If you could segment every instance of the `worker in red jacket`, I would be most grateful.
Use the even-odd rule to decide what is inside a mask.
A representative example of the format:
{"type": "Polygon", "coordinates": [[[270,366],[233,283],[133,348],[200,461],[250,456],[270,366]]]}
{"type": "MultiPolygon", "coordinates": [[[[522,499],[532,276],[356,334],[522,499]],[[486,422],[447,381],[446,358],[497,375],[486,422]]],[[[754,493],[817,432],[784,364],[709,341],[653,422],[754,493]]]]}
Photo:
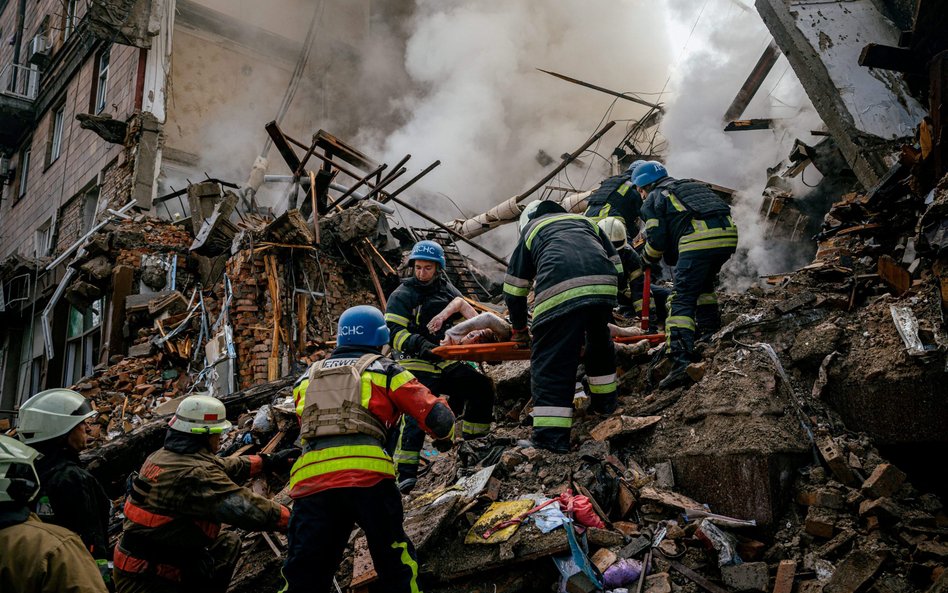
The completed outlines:
{"type": "Polygon", "coordinates": [[[401,497],[395,483],[395,466],[384,446],[388,432],[404,413],[412,417],[423,431],[435,438],[438,447],[446,450],[454,439],[455,418],[445,399],[436,397],[410,373],[381,354],[381,347],[389,341],[390,333],[381,311],[371,306],[356,306],[344,312],[338,323],[337,346],[328,359],[315,363],[293,388],[297,414],[300,418],[304,452],[291,469],[290,496],[295,500],[288,533],[289,549],[283,572],[286,584],[282,591],[329,591],[354,524],[358,524],[365,533],[375,569],[386,592],[418,592],[418,567],[413,546],[404,531],[401,497]]]}

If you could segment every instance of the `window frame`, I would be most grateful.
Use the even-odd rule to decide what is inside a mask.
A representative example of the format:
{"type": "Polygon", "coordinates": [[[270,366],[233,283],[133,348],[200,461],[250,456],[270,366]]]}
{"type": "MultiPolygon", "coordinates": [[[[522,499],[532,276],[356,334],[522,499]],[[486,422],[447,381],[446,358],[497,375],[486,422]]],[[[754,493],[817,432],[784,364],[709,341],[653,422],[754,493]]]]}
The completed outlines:
{"type": "Polygon", "coordinates": [[[65,43],[72,35],[75,31],[77,23],[78,7],[78,0],[65,0],[62,30],[62,42],[65,43]]]}
{"type": "Polygon", "coordinates": [[[52,247],[52,239],[53,233],[52,216],[36,229],[34,237],[34,250],[36,258],[40,258],[48,256],[52,247]]]}
{"type": "Polygon", "coordinates": [[[65,101],[63,101],[52,111],[50,123],[50,145],[47,166],[48,167],[57,161],[62,154],[64,134],[65,130],[65,101]]]}
{"type": "Polygon", "coordinates": [[[28,189],[29,179],[29,170],[32,158],[32,140],[20,151],[18,178],[16,194],[14,204],[20,201],[25,195],[28,189]]]}
{"type": "Polygon", "coordinates": [[[111,60],[111,52],[112,46],[110,45],[99,52],[96,57],[95,68],[95,76],[93,80],[92,108],[91,111],[96,115],[101,114],[107,105],[108,95],[108,85],[111,60]]]}
{"type": "Polygon", "coordinates": [[[75,385],[79,380],[91,373],[97,363],[97,358],[101,354],[102,342],[102,332],[104,324],[105,298],[99,298],[85,311],[81,311],[71,305],[68,312],[63,365],[63,385],[75,385]],[[77,334],[70,336],[70,324],[72,320],[73,311],[81,315],[83,326],[77,334]],[[85,325],[85,319],[88,312],[98,305],[98,321],[86,329],[85,325]],[[80,368],[78,376],[74,376],[78,356],[80,368]]]}

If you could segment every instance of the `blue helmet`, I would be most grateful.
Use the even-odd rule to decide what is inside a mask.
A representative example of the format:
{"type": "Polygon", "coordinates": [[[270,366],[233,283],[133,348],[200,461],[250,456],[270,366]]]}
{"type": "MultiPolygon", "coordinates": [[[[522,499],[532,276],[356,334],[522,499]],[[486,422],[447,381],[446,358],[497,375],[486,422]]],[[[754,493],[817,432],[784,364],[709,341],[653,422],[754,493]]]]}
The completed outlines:
{"type": "Polygon", "coordinates": [[[429,240],[418,241],[414,246],[409,257],[409,263],[413,260],[422,260],[431,261],[438,264],[442,270],[446,267],[445,257],[443,248],[437,242],[429,240]]]}
{"type": "Polygon", "coordinates": [[[346,310],[339,319],[337,331],[337,346],[344,346],[357,345],[364,346],[379,347],[389,342],[390,332],[387,326],[383,314],[377,308],[367,305],[359,305],[346,310]]]}
{"type": "Polygon", "coordinates": [[[631,176],[634,174],[634,170],[640,165],[648,162],[643,160],[639,159],[632,162],[625,172],[631,176]]]}
{"type": "Polygon", "coordinates": [[[632,180],[634,185],[641,188],[661,179],[668,176],[668,172],[662,164],[656,161],[647,161],[636,167],[632,175],[632,180]]]}

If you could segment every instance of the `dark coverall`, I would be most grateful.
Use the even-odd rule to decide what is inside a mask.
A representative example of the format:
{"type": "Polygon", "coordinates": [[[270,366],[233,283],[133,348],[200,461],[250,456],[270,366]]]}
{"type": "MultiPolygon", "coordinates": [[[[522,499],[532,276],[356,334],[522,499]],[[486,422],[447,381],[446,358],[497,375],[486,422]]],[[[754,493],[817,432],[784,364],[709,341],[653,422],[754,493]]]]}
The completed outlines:
{"type": "Polygon", "coordinates": [[[221,523],[249,530],[286,531],[290,514],[289,509],[236,484],[260,473],[263,469],[263,457],[256,455],[220,458],[207,448],[207,436],[192,435],[168,429],[164,446],[149,456],[134,479],[123,510],[125,515],[124,530],[114,552],[115,583],[118,593],[222,592],[227,589],[240,552],[240,539],[234,531],[221,533],[221,523]]]}
{"type": "Polygon", "coordinates": [[[642,199],[632,184],[629,172],[627,172],[623,174],[610,177],[602,181],[600,186],[587,198],[587,208],[584,214],[597,223],[603,219],[611,216],[620,218],[626,226],[629,242],[638,234],[638,221],[642,204],[642,199]]]}
{"type": "MultiPolygon", "coordinates": [[[[639,255],[630,245],[627,244],[617,249],[621,260],[626,283],[626,287],[620,291],[617,298],[620,313],[628,315],[627,310],[636,316],[641,316],[642,312],[644,288],[644,269],[642,261],[639,255]]],[[[649,325],[650,330],[657,331],[658,326],[663,325],[667,316],[667,308],[666,303],[671,291],[663,286],[651,285],[650,290],[649,325]]]]}
{"type": "Polygon", "coordinates": [[[107,593],[107,589],[92,557],[76,533],[57,525],[43,523],[25,507],[11,502],[0,503],[0,591],[7,592],[54,593],[107,593]]]}
{"type": "MultiPolygon", "coordinates": [[[[446,361],[426,351],[438,345],[451,325],[462,318],[460,314],[446,321],[437,332],[429,332],[427,324],[461,293],[440,273],[426,285],[412,277],[405,280],[389,297],[385,317],[391,333],[391,346],[403,357],[397,362],[435,394],[448,396],[449,405],[457,416],[463,412],[462,435],[465,439],[479,438],[489,432],[493,413],[494,391],[492,382],[468,363],[461,361],[446,361]]],[[[393,453],[399,481],[417,477],[420,453],[424,442],[424,433],[410,415],[404,415],[398,432],[389,448],[393,453]]]]}
{"type": "Polygon", "coordinates": [[[720,328],[720,316],[715,288],[717,276],[725,262],[735,253],[738,240],[738,230],[730,214],[730,207],[705,184],[691,180],[677,180],[667,177],[658,182],[648,195],[642,209],[642,216],[646,223],[646,241],[644,258],[647,263],[657,262],[664,257],[667,264],[676,266],[674,290],[670,298],[670,314],[666,322],[667,341],[671,358],[677,365],[686,364],[695,360],[694,349],[696,339],[707,339],[720,328]]]}
{"type": "Polygon", "coordinates": [[[80,465],[79,453],[59,439],[54,442],[38,443],[33,446],[44,455],[36,460],[35,467],[40,478],[41,490],[34,504],[36,513],[44,522],[62,526],[76,533],[102,569],[106,569],[111,553],[109,546],[108,527],[111,501],[96,478],[80,465]]]}
{"type": "MultiPolygon", "coordinates": [[[[418,593],[418,567],[414,547],[404,531],[401,496],[395,484],[394,464],[380,439],[367,434],[353,433],[303,439],[303,453],[291,470],[290,495],[295,501],[288,534],[289,548],[283,574],[287,585],[280,592],[329,592],[332,588],[332,578],[339,566],[354,524],[363,529],[379,580],[376,590],[388,593],[418,593]]],[[[379,357],[362,374],[360,399],[366,410],[378,419],[383,428],[392,428],[403,413],[411,415],[422,429],[436,438],[452,438],[455,420],[445,399],[437,398],[408,372],[390,359],[379,357]]],[[[379,350],[361,346],[340,346],[327,359],[338,366],[355,365],[364,354],[378,354],[379,350]]],[[[297,415],[303,416],[307,397],[319,397],[310,386],[310,373],[305,373],[296,384],[294,391],[297,415]]]]}
{"type": "Polygon", "coordinates": [[[576,377],[581,350],[585,344],[585,366],[594,411],[613,411],[616,401],[615,351],[608,328],[623,272],[621,261],[613,245],[590,218],[578,215],[553,213],[535,218],[522,231],[520,241],[511,257],[504,285],[505,300],[513,328],[519,329],[527,327],[527,295],[533,282],[535,295],[532,330],[531,385],[534,403],[533,420],[533,440],[538,446],[560,452],[569,451],[576,377]]]}

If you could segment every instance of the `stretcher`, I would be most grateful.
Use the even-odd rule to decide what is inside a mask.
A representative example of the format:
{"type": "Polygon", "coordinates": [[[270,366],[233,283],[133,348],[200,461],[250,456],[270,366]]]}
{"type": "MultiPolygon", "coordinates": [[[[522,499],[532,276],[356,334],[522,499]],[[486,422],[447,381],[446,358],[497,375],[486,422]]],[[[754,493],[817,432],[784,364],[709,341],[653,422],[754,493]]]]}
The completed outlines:
{"type": "Polygon", "coordinates": [[[431,351],[447,360],[461,360],[475,362],[496,362],[512,360],[530,360],[531,350],[520,346],[515,342],[509,342],[501,342],[459,345],[438,346],[431,351]]]}
{"type": "Polygon", "coordinates": [[[664,342],[666,339],[666,333],[658,333],[656,334],[646,334],[633,336],[615,337],[613,342],[627,344],[642,341],[647,341],[653,344],[658,344],[664,342]]]}

